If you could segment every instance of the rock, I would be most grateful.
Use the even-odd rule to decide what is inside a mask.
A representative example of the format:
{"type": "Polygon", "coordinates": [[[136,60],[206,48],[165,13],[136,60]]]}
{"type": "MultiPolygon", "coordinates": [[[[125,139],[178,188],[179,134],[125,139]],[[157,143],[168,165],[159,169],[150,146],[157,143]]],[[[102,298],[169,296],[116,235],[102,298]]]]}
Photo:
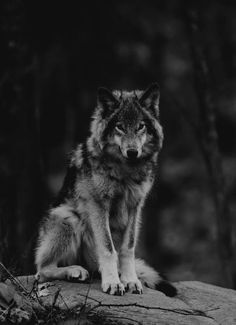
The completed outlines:
{"type": "MultiPolygon", "coordinates": [[[[46,286],[41,290],[47,289],[48,295],[43,295],[39,298],[43,305],[51,308],[53,306],[60,308],[60,310],[77,310],[80,319],[83,324],[143,324],[147,325],[152,324],[180,325],[195,324],[220,324],[229,325],[236,324],[236,291],[219,287],[212,285],[199,282],[188,281],[175,283],[178,290],[178,295],[174,298],[167,297],[161,292],[145,288],[143,295],[138,295],[126,293],[124,296],[112,296],[102,293],[98,282],[90,284],[66,282],[64,281],[55,281],[46,286]],[[90,321],[94,318],[98,320],[95,323],[90,321]]],[[[34,278],[30,276],[19,278],[24,287],[31,291],[33,286],[34,278]]]]}
{"type": "Polygon", "coordinates": [[[7,283],[0,282],[0,306],[5,307],[9,305],[12,301],[14,298],[15,291],[14,288],[6,284],[7,283]]]}

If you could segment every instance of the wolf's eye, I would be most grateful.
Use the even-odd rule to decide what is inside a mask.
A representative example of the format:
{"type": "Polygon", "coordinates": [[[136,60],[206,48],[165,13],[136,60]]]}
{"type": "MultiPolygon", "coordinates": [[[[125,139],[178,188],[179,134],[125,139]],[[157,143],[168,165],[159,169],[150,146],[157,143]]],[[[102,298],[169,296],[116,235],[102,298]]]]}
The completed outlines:
{"type": "Polygon", "coordinates": [[[143,131],[145,128],[145,124],[146,123],[142,122],[138,125],[137,131],[143,131]]]}
{"type": "Polygon", "coordinates": [[[125,134],[125,130],[123,126],[121,125],[123,124],[117,123],[115,127],[115,128],[118,132],[123,134],[124,132],[125,134]]]}

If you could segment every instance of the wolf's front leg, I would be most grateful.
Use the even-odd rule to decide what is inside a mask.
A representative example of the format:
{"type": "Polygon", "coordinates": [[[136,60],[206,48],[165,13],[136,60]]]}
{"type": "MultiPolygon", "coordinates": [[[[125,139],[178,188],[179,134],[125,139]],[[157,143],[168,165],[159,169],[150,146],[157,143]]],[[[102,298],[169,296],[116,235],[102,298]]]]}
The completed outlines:
{"type": "Polygon", "coordinates": [[[135,246],[138,233],[138,221],[141,208],[141,205],[130,210],[129,219],[127,227],[123,238],[123,242],[120,250],[119,257],[119,265],[121,277],[120,278],[125,287],[125,290],[133,293],[140,294],[143,292],[142,285],[140,281],[137,276],[135,268],[135,246]]]}
{"type": "Polygon", "coordinates": [[[125,291],[124,286],[119,279],[117,262],[118,262],[117,252],[115,250],[111,235],[109,224],[109,217],[107,209],[101,207],[94,203],[90,202],[89,213],[89,217],[90,225],[92,230],[96,248],[96,252],[99,269],[101,274],[102,284],[102,290],[107,293],[114,295],[123,295],[125,291]]]}

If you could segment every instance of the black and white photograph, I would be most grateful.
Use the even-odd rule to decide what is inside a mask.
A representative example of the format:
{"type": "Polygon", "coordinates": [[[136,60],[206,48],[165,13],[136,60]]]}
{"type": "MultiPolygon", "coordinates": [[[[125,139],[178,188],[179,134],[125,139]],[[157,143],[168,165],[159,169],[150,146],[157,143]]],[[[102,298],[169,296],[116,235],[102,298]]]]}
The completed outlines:
{"type": "Polygon", "coordinates": [[[169,325],[216,325],[236,325],[236,62],[236,2],[232,0],[201,1],[191,0],[142,0],[55,1],[2,0],[0,4],[0,166],[0,324],[13,324],[120,325],[124,324],[169,325]]]}

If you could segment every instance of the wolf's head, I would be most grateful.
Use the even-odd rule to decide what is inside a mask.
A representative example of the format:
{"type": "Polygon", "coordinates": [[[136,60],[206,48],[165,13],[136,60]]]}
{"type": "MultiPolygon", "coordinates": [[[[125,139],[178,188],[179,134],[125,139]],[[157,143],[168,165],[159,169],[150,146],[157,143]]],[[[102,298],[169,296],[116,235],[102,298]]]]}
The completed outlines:
{"type": "Polygon", "coordinates": [[[143,161],[157,154],[162,146],[163,136],[161,125],[159,123],[159,88],[157,84],[152,84],[147,90],[143,91],[110,91],[105,88],[98,88],[98,104],[94,114],[91,129],[92,136],[90,142],[95,149],[100,150],[117,160],[132,163],[143,161]]]}

